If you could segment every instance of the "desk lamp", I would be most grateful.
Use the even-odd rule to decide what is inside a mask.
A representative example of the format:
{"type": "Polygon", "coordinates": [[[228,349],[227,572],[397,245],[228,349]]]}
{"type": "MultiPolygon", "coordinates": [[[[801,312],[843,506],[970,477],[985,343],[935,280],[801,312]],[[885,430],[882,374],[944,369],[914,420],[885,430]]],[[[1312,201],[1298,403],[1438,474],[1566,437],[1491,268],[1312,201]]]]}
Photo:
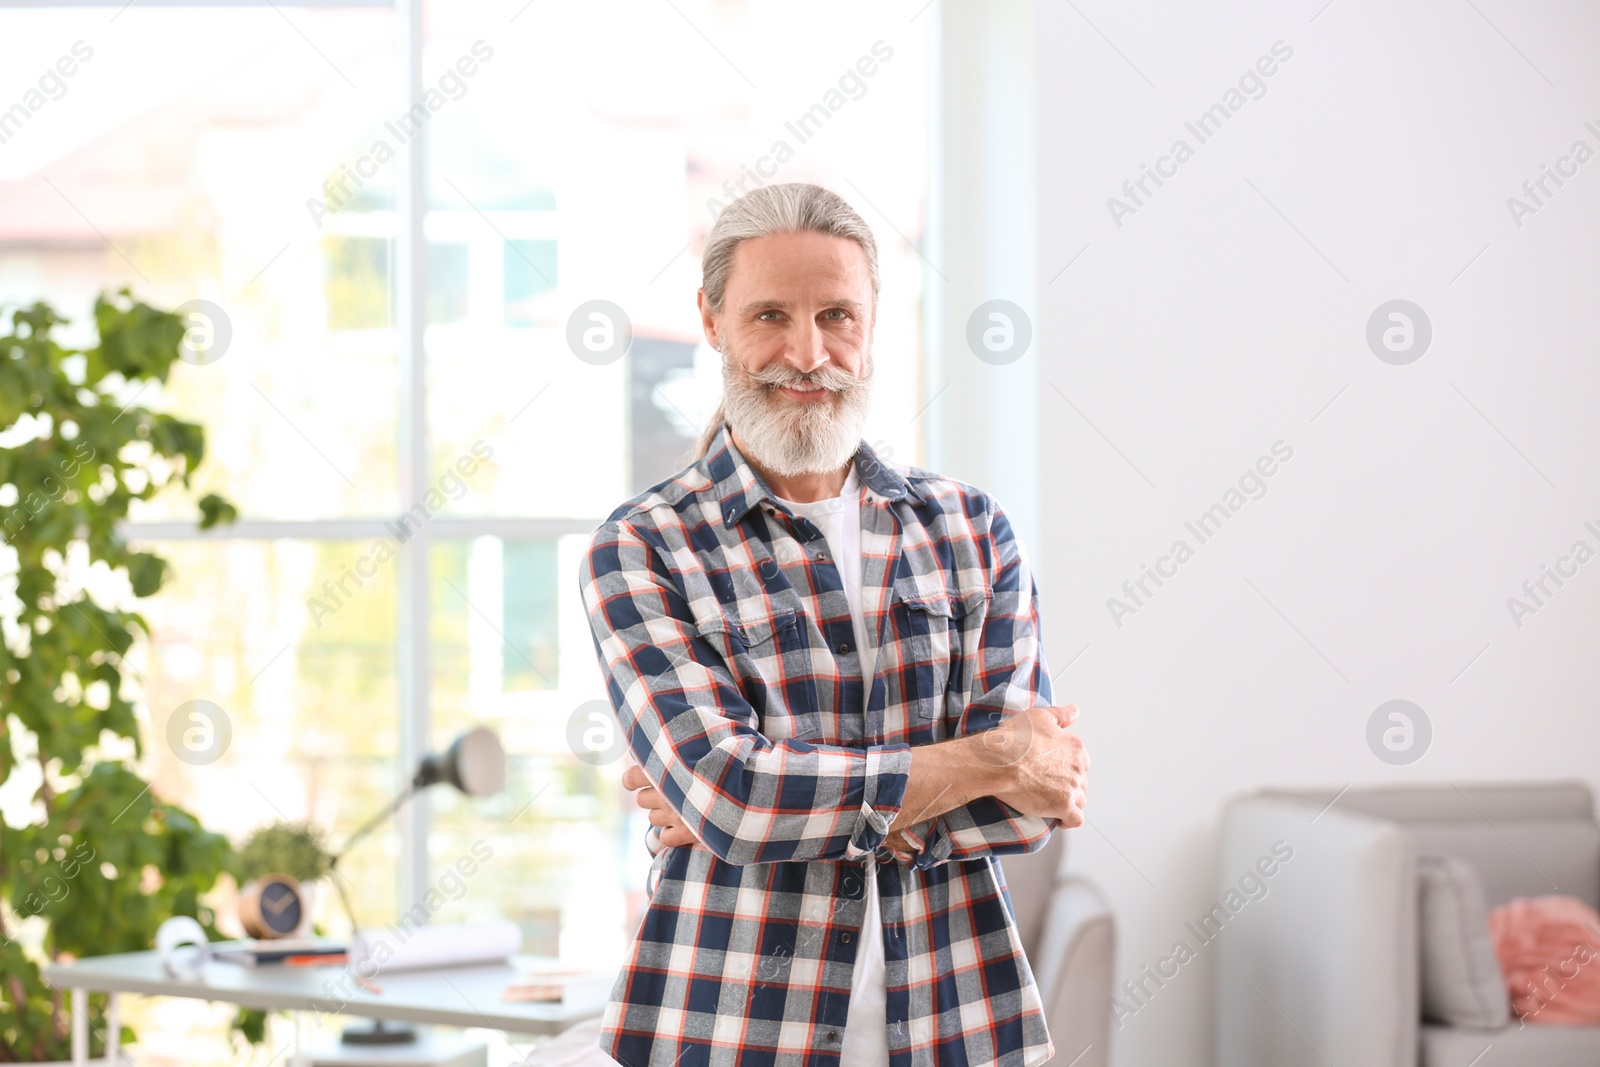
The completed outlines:
{"type": "MultiPolygon", "coordinates": [[[[355,844],[387,821],[410,798],[435,784],[448,783],[465,795],[479,797],[496,795],[504,788],[506,773],[506,758],[501,742],[492,730],[478,726],[457,737],[445,751],[424,756],[410,783],[386,806],[354,832],[339,852],[330,858],[328,868],[336,891],[351,923],[353,936],[358,928],[353,910],[339,878],[337,866],[355,844]]],[[[345,1028],[341,1039],[343,1043],[355,1045],[387,1045],[408,1043],[415,1040],[415,1030],[406,1024],[373,1020],[345,1028]]]]}

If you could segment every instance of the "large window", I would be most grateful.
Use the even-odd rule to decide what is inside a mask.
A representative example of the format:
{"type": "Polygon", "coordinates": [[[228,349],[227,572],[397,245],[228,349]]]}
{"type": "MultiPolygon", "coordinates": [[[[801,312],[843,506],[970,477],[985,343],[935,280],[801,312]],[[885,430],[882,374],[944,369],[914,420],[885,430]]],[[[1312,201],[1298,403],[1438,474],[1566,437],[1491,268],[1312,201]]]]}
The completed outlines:
{"type": "MultiPolygon", "coordinates": [[[[924,211],[929,24],[921,5],[763,0],[620,0],[564,4],[504,0],[434,0],[420,10],[371,4],[0,7],[0,302],[49,301],[83,324],[96,292],[125,286],[158,306],[205,300],[214,311],[194,325],[230,336],[220,359],[181,367],[167,386],[139,399],[204,423],[210,455],[191,497],[216,490],[239,505],[241,522],[216,536],[194,531],[192,498],[169,497],[140,511],[128,535],[172,557],[177,578],[147,609],[153,637],[136,666],[152,739],[184,701],[210,699],[231,717],[232,746],[219,762],[196,767],[156,743],[149,752],[156,788],[236,838],[272,818],[313,819],[338,842],[404,780],[415,758],[475,722],[500,730],[513,763],[508,792],[486,803],[437,792],[350,857],[359,921],[381,923],[424,895],[439,873],[481,839],[494,856],[437,919],[508,915],[522,924],[526,949],[594,962],[619,955],[642,902],[643,824],[618,784],[623,765],[582,750],[586,709],[605,696],[578,596],[575,568],[590,530],[624,499],[677,469],[720,392],[720,362],[702,341],[694,299],[702,241],[721,204],[757,183],[818,180],[852,201],[878,233],[884,289],[876,329],[873,440],[900,460],[919,461],[923,407],[924,211]],[[32,93],[60,56],[78,56],[73,74],[32,93]]],[[[320,918],[334,930],[344,919],[325,901],[320,918]]]]}

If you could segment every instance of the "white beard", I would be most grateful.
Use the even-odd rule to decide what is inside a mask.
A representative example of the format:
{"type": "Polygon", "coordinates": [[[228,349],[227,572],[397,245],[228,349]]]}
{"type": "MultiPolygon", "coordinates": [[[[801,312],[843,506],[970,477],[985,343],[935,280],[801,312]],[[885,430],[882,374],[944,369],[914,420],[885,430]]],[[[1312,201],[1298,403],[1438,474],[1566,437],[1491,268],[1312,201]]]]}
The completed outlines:
{"type": "Polygon", "coordinates": [[[724,415],[749,459],[782,477],[837,471],[847,464],[859,447],[870,402],[871,363],[868,355],[865,376],[858,378],[829,364],[808,375],[778,361],[754,373],[746,371],[740,358],[723,346],[724,415]],[[833,394],[830,399],[819,402],[794,402],[783,397],[775,390],[798,383],[820,386],[833,394]]]}

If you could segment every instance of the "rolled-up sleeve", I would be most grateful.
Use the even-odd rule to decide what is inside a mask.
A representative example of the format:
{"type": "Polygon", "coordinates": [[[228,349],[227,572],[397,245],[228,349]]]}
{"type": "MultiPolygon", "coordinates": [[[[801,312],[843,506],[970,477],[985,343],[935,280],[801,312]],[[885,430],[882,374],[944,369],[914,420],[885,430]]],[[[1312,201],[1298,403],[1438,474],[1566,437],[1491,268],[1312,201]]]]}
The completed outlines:
{"type": "Polygon", "coordinates": [[[739,865],[790,860],[860,859],[880,847],[903,801],[911,759],[909,745],[893,744],[854,748],[788,740],[774,742],[762,734],[757,716],[718,650],[701,637],[683,590],[669,567],[665,548],[650,531],[616,519],[595,531],[581,568],[582,595],[611,701],[633,757],[694,836],[721,859],[739,865]]]}

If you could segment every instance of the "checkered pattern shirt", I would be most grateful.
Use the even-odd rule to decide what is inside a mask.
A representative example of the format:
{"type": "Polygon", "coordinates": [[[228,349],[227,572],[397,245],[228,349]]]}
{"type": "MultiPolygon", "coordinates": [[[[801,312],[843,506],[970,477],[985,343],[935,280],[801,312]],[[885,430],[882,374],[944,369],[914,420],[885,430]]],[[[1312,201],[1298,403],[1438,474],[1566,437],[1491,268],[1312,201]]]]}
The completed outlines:
{"type": "Polygon", "coordinates": [[[887,463],[863,443],[853,459],[862,489],[862,611],[879,653],[870,691],[865,691],[846,593],[821,530],[782,507],[722,429],[705,458],[617,509],[595,533],[582,566],[582,591],[608,690],[631,754],[702,845],[665,849],[653,837],[649,903],[604,1017],[602,1048],[627,1067],[837,1064],[865,908],[864,859],[876,856],[886,962],[886,1026],[892,1066],[1038,1064],[1052,1055],[1039,993],[1022,948],[996,855],[1040,849],[1056,826],[987,797],[911,826],[912,859],[885,848],[886,831],[901,809],[913,747],[994,727],[1004,716],[1050,701],[1033,580],[1011,525],[991,497],[953,480],[887,463]]]}

